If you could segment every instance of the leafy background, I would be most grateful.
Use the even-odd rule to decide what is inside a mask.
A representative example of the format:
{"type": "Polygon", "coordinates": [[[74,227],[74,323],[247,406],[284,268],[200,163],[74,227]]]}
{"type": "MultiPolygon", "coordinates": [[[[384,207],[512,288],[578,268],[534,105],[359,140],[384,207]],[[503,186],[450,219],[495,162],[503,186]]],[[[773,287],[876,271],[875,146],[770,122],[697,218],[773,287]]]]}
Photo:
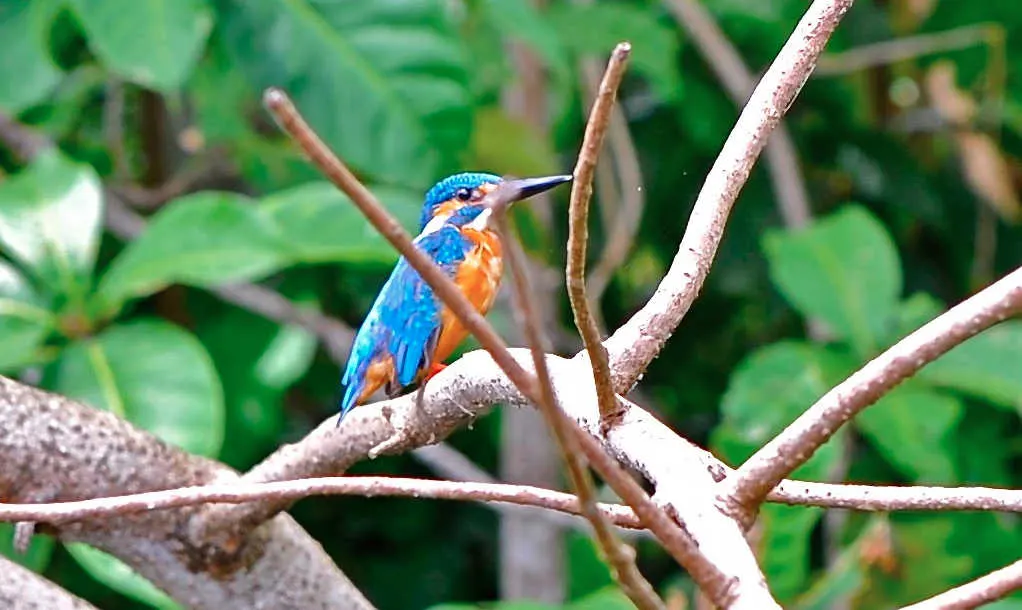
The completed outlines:
{"type": "MultiPolygon", "coordinates": [[[[245,469],[333,413],[339,372],[313,336],[300,328],[279,325],[216,299],[210,289],[237,282],[265,282],[295,302],[357,325],[396,258],[392,251],[280,135],[258,105],[262,87],[284,86],[319,132],[411,229],[425,188],[448,172],[470,168],[522,175],[569,169],[582,131],[579,58],[606,53],[621,38],[634,41],[634,62],[621,97],[644,174],[645,213],[628,262],[616,273],[600,305],[612,329],[646,300],[673,256],[692,202],[737,112],[663,4],[649,1],[549,2],[541,10],[522,0],[392,0],[329,2],[325,0],[6,0],[0,7],[0,109],[58,144],[27,163],[12,147],[0,147],[0,370],[107,409],[190,451],[245,469]],[[517,78],[507,48],[512,43],[531,49],[548,75],[549,131],[539,131],[503,109],[500,93],[517,78]],[[184,176],[201,177],[145,206],[149,227],[128,244],[103,227],[110,199],[172,186],[184,176]]],[[[783,228],[767,172],[758,168],[739,200],[708,288],[642,383],[648,405],[678,430],[735,465],[861,363],[1022,260],[1017,188],[1022,180],[1022,82],[1011,68],[1022,61],[1022,6],[1014,0],[980,2],[858,0],[828,50],[837,51],[891,38],[986,23],[978,44],[839,75],[816,74],[788,116],[812,199],[814,222],[802,231],[783,228]],[[823,333],[806,333],[808,319],[823,333]]],[[[1019,486],[1022,321],[982,333],[885,398],[800,469],[799,476],[818,480],[1019,486]]],[[[759,549],[775,594],[793,608],[887,608],[924,597],[1016,559],[1022,535],[1017,518],[990,514],[854,514],[828,521],[820,510],[767,506],[759,549]]],[[[292,512],[380,608],[455,608],[497,598],[496,515],[474,505],[390,499],[318,498],[300,502],[292,512]]],[[[11,554],[9,527],[1,527],[0,550],[104,608],[175,607],[172,602],[117,561],[83,545],[60,545],[37,535],[28,555],[11,554]]],[[[767,66],[806,5],[805,0],[705,1],[754,71],[767,66]]],[[[571,609],[625,608],[587,539],[574,533],[567,539],[571,609]]],[[[550,227],[519,211],[533,256],[556,267],[563,263],[565,193],[555,195],[550,227]]],[[[501,419],[494,414],[450,442],[490,470],[498,463],[501,419]]],[[[640,562],[660,590],[677,600],[693,588],[664,552],[643,543],[640,562]]],[[[429,474],[409,457],[388,457],[354,467],[353,472],[429,474]]],[[[493,608],[545,608],[549,606],[506,602],[493,608]]],[[[594,222],[597,254],[607,229],[594,222]]],[[[1005,600],[996,608],[1022,608],[1020,600],[1005,600]]],[[[563,297],[559,318],[571,329],[563,297]]]]}

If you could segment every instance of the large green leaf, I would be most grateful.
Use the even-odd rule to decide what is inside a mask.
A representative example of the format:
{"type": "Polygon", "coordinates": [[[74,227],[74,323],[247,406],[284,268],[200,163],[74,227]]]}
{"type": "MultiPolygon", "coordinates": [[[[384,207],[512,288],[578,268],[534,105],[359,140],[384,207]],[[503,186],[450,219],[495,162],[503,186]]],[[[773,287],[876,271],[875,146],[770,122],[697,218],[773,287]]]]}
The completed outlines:
{"type": "Polygon", "coordinates": [[[678,68],[679,44],[677,31],[658,20],[653,8],[633,4],[613,3],[557,3],[550,8],[548,16],[567,47],[579,54],[589,55],[602,58],[607,56],[617,43],[627,41],[632,43],[631,63],[636,72],[647,78],[661,99],[668,101],[676,99],[681,92],[682,86],[678,68]]]}
{"type": "Polygon", "coordinates": [[[95,338],[84,339],[69,346],[48,372],[47,384],[60,393],[79,399],[97,408],[108,410],[165,440],[192,453],[209,456],[217,455],[224,436],[224,405],[221,385],[209,355],[194,336],[174,325],[154,319],[144,319],[110,327],[95,338]]]}
{"type": "Polygon", "coordinates": [[[54,152],[41,155],[27,169],[0,184],[0,241],[8,255],[18,261],[52,289],[75,299],[81,299],[90,286],[101,226],[102,204],[101,186],[94,170],[89,166],[77,164],[54,152]]]}
{"type": "Polygon", "coordinates": [[[865,358],[878,349],[896,312],[902,285],[901,267],[895,246],[883,225],[864,208],[852,204],[798,232],[771,232],[765,238],[764,245],[770,268],[771,278],[783,295],[806,317],[818,317],[826,322],[843,338],[850,340],[860,358],[865,358]]]}
{"type": "Polygon", "coordinates": [[[55,317],[49,310],[46,303],[40,298],[17,270],[0,259],[0,370],[6,371],[36,360],[35,353],[36,349],[46,338],[55,325],[55,317]]]}
{"type": "Polygon", "coordinates": [[[205,286],[252,280],[266,275],[286,265],[289,259],[287,249],[275,226],[245,196],[229,193],[205,192],[180,198],[168,205],[155,217],[141,236],[129,245],[111,265],[100,283],[99,294],[105,307],[115,308],[128,299],[147,295],[173,283],[205,286]]]}
{"type": "Polygon", "coordinates": [[[994,405],[1022,411],[1022,321],[1008,321],[991,328],[968,340],[920,370],[920,378],[939,386],[960,391],[989,401],[994,405]]]}
{"type": "Polygon", "coordinates": [[[280,86],[287,90],[312,126],[353,167],[389,183],[425,188],[438,174],[454,168],[468,140],[471,120],[464,50],[441,0],[333,0],[223,0],[221,11],[227,45],[258,86],[280,86]]]}
{"type": "Polygon", "coordinates": [[[213,23],[213,14],[205,0],[133,0],[129,2],[111,2],[107,0],[71,0],[88,38],[90,47],[108,68],[124,78],[140,85],[171,93],[185,82],[201,54],[213,23]]]}
{"type": "MultiPolygon", "coordinates": [[[[351,262],[374,261],[390,262],[397,259],[397,252],[369,223],[351,201],[330,183],[317,181],[275,193],[264,198],[258,208],[278,226],[294,258],[307,262],[351,262]]],[[[400,219],[406,228],[414,234],[423,196],[406,190],[382,187],[374,190],[383,204],[400,219]]]]}
{"type": "Polygon", "coordinates": [[[55,0],[8,0],[0,5],[0,39],[3,43],[3,51],[0,55],[0,111],[15,114],[45,98],[59,82],[62,74],[51,58],[46,47],[46,30],[52,20],[57,5],[55,0]]]}
{"type": "Polygon", "coordinates": [[[768,504],[761,507],[760,520],[763,527],[760,548],[761,565],[771,589],[780,601],[785,602],[805,590],[809,577],[811,565],[810,559],[811,535],[816,524],[822,516],[822,509],[814,507],[797,507],[768,504]]]}
{"type": "Polygon", "coordinates": [[[939,393],[910,382],[893,390],[874,405],[862,412],[855,421],[858,429],[870,440],[890,463],[914,482],[952,484],[958,480],[954,463],[954,432],[965,408],[957,398],[939,393]]]}
{"type": "Polygon", "coordinates": [[[98,581],[126,596],[141,602],[148,606],[162,610],[175,610],[182,607],[151,583],[115,557],[82,543],[65,543],[65,548],[81,567],[98,581]]]}
{"type": "MultiPolygon", "coordinates": [[[[206,319],[198,334],[212,357],[222,382],[225,399],[227,438],[219,458],[232,466],[244,469],[273,449],[285,423],[282,400],[286,390],[307,372],[315,355],[317,339],[307,331],[297,326],[282,326],[240,309],[230,308],[224,315],[206,319]]],[[[308,306],[300,300],[297,304],[308,306]]]]}
{"type": "Polygon", "coordinates": [[[560,162],[547,135],[541,130],[526,121],[512,117],[504,110],[494,106],[481,109],[476,115],[476,122],[471,144],[472,158],[476,167],[482,167],[499,174],[521,176],[536,176],[556,173],[560,171],[560,162]]]}
{"type": "MultiPolygon", "coordinates": [[[[738,365],[730,380],[721,405],[723,423],[713,432],[713,443],[731,463],[740,463],[804,412],[840,378],[847,364],[821,347],[792,341],[785,341],[759,349],[738,365]]],[[[838,444],[829,443],[822,446],[811,459],[796,471],[796,477],[822,480],[838,456],[838,444]]]]}

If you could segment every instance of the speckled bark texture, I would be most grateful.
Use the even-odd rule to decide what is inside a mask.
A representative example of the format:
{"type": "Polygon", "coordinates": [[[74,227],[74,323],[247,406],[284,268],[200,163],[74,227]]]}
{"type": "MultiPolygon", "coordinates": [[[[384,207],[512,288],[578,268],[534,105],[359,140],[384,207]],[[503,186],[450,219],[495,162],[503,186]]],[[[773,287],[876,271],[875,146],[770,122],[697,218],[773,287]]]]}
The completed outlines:
{"type": "MultiPolygon", "coordinates": [[[[193,521],[202,508],[157,511],[139,516],[71,524],[52,532],[64,540],[84,541],[123,560],[185,606],[198,609],[249,608],[368,608],[372,607],[309,535],[286,514],[277,515],[244,537],[231,540],[229,545],[214,548],[193,542],[193,521]]],[[[161,441],[106,412],[0,377],[0,425],[5,432],[0,438],[0,500],[7,502],[41,502],[81,499],[166,489],[238,477],[233,471],[214,461],[192,456],[161,441]]]]}
{"type": "Polygon", "coordinates": [[[94,606],[67,592],[51,582],[29,570],[0,556],[0,608],[7,610],[96,610],[94,606]]]}

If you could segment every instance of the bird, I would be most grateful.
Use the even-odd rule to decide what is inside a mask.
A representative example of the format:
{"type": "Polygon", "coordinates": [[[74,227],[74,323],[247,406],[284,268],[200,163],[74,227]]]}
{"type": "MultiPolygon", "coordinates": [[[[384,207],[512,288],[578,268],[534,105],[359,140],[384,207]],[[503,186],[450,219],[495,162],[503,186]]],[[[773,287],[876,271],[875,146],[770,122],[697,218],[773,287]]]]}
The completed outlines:
{"type": "MultiPolygon", "coordinates": [[[[394,397],[404,388],[427,380],[444,368],[443,362],[467,336],[467,331],[405,258],[400,257],[357,332],[341,381],[344,391],[340,404],[339,424],[350,411],[383,387],[388,397],[394,397]]],[[[572,175],[556,175],[534,178],[506,179],[492,173],[466,172],[452,175],[440,181],[427,191],[420,216],[419,233],[412,243],[428,255],[453,280],[480,314],[485,315],[494,302],[503,270],[501,241],[493,225],[494,210],[487,205],[486,196],[501,186],[513,195],[498,205],[509,205],[571,181],[572,175]]]]}

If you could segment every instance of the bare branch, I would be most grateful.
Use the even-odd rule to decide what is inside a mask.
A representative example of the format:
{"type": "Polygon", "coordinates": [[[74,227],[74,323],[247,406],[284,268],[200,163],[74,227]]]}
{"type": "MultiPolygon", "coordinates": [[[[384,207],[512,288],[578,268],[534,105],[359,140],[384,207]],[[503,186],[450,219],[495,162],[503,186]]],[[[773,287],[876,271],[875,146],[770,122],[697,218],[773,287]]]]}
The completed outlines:
{"type": "Polygon", "coordinates": [[[658,354],[692,304],[707,276],[721,238],[728,215],[768,138],[808,78],[827,41],[854,0],[815,0],[754,91],[710,171],[696,202],[678,252],[671,267],[653,296],[645,306],[606,340],[615,379],[614,387],[620,393],[627,392],[658,354]]]}
{"type": "Polygon", "coordinates": [[[47,138],[34,130],[23,125],[4,113],[0,112],[0,142],[5,143],[15,156],[25,161],[33,159],[44,151],[53,147],[53,143],[47,138]]]}
{"type": "Polygon", "coordinates": [[[905,607],[901,610],[970,610],[1002,598],[1014,591],[1022,589],[1022,559],[968,583],[952,589],[924,601],[905,607]]]}
{"type": "Polygon", "coordinates": [[[994,23],[968,25],[940,32],[922,34],[858,46],[847,51],[825,54],[820,60],[816,76],[821,77],[837,76],[873,67],[916,58],[928,54],[968,48],[981,44],[991,44],[1004,38],[1004,26],[994,23]]]}
{"type": "Polygon", "coordinates": [[[592,369],[596,386],[601,425],[609,427],[618,413],[606,348],[602,344],[599,329],[591,312],[585,288],[585,264],[588,236],[588,215],[593,176],[606,131],[609,124],[617,92],[624,74],[631,48],[628,43],[620,43],[613,51],[593,105],[576,165],[571,193],[567,250],[566,282],[575,324],[581,335],[592,369]]]}
{"type": "Polygon", "coordinates": [[[951,309],[900,341],[822,397],[796,420],[745,462],[728,483],[728,492],[722,495],[731,510],[739,514],[753,512],[772,489],[789,473],[803,463],[846,422],[924,366],[968,338],[997,323],[1022,311],[1022,267],[951,309]]]}
{"type": "Polygon", "coordinates": [[[48,610],[96,610],[94,606],[66,591],[43,577],[0,555],[0,607],[9,608],[44,608],[48,610]]]}
{"type": "MultiPolygon", "coordinates": [[[[369,476],[365,477],[324,477],[265,483],[222,483],[84,500],[30,504],[0,504],[0,522],[31,521],[57,525],[209,503],[242,503],[268,499],[293,500],[315,495],[337,495],[374,497],[389,496],[474,501],[484,503],[505,503],[542,508],[577,515],[582,514],[579,502],[570,494],[530,486],[493,483],[477,483],[369,476]]],[[[594,504],[600,515],[620,526],[634,529],[642,527],[633,511],[625,506],[602,504],[594,504]]]]}
{"type": "MultiPolygon", "coordinates": [[[[538,405],[547,422],[560,449],[583,514],[594,528],[594,537],[622,590],[637,607],[644,610],[663,610],[664,605],[649,582],[644,578],[636,566],[634,550],[624,544],[616,537],[609,521],[597,508],[595,488],[577,439],[586,436],[563,412],[557,404],[549,369],[547,365],[542,329],[532,296],[532,291],[519,245],[507,229],[506,219],[501,214],[497,220],[515,287],[516,309],[522,320],[540,387],[541,400],[538,405]]],[[[635,484],[615,462],[617,480],[607,479],[616,488],[621,487],[623,479],[635,484]]],[[[647,503],[657,514],[661,512],[646,498],[647,503]]],[[[597,447],[598,452],[609,459],[601,448],[597,447]]]]}

